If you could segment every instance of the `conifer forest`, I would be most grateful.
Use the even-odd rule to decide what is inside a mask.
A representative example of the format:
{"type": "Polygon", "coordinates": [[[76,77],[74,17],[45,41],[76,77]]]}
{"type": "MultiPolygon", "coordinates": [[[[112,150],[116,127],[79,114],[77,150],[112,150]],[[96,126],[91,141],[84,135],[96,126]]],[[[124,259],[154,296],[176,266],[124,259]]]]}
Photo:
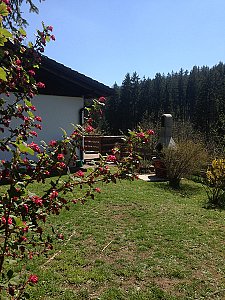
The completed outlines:
{"type": "Polygon", "coordinates": [[[221,62],[210,68],[207,66],[200,67],[194,66],[191,71],[186,71],[182,69],[178,72],[173,72],[166,75],[157,73],[153,79],[147,78],[140,79],[136,71],[132,75],[127,73],[123,81],[121,87],[114,83],[114,95],[109,98],[106,108],[106,117],[107,131],[111,134],[118,134],[122,132],[127,132],[128,129],[134,129],[146,119],[152,124],[156,123],[164,112],[172,114],[174,120],[191,123],[194,129],[203,134],[206,139],[210,139],[217,143],[224,144],[225,126],[225,64],[221,62]]]}

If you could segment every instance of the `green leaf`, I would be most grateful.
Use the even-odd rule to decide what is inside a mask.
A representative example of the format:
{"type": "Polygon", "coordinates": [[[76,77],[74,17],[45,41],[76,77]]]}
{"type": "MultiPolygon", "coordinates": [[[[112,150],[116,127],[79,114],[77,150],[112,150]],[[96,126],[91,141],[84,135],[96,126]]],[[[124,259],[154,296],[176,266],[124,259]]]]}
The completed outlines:
{"type": "Polygon", "coordinates": [[[22,28],[20,28],[19,31],[21,35],[26,36],[27,35],[25,30],[22,28]]]}
{"type": "Polygon", "coordinates": [[[29,42],[28,45],[29,48],[32,48],[33,47],[33,43],[31,42],[29,42]]]}
{"type": "Polygon", "coordinates": [[[9,283],[13,285],[17,285],[16,286],[20,283],[20,276],[18,275],[9,280],[9,283]]]}
{"type": "Polygon", "coordinates": [[[11,299],[5,296],[1,295],[1,300],[9,300],[11,299]]]}
{"type": "Polygon", "coordinates": [[[16,226],[25,228],[25,226],[22,220],[18,217],[14,217],[14,218],[16,225],[16,226]]]}
{"type": "Polygon", "coordinates": [[[21,143],[22,144],[15,144],[22,153],[27,153],[31,155],[34,155],[34,150],[27,146],[21,143]]]}
{"type": "Polygon", "coordinates": [[[3,28],[0,27],[0,35],[1,35],[7,38],[12,38],[12,35],[7,29],[3,28]]]}
{"type": "Polygon", "coordinates": [[[34,115],[31,111],[28,111],[28,114],[30,118],[34,119],[35,116],[34,115]]]}
{"type": "Polygon", "coordinates": [[[12,278],[13,274],[13,270],[10,269],[7,273],[7,276],[9,280],[12,278]]]}
{"type": "Polygon", "coordinates": [[[62,128],[59,128],[62,130],[64,138],[65,137],[67,136],[67,132],[62,128]]]}
{"type": "Polygon", "coordinates": [[[1,4],[0,2],[0,15],[3,16],[7,16],[8,14],[7,5],[6,4],[2,2],[1,4]]]}
{"type": "Polygon", "coordinates": [[[27,99],[25,99],[24,102],[26,106],[31,107],[32,105],[32,103],[27,99]]]}
{"type": "Polygon", "coordinates": [[[6,73],[2,67],[0,67],[0,79],[4,81],[6,81],[7,80],[6,75],[6,73]]]}
{"type": "Polygon", "coordinates": [[[24,180],[30,180],[32,178],[28,175],[26,175],[22,178],[24,178],[24,180]]]}
{"type": "Polygon", "coordinates": [[[5,37],[0,35],[0,46],[4,46],[4,45],[7,40],[5,37]]]}

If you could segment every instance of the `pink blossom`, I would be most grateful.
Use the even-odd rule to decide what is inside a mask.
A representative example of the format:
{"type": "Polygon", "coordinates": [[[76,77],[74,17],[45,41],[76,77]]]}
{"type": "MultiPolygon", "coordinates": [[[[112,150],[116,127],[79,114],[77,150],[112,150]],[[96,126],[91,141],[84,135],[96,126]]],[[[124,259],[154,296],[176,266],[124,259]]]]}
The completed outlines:
{"type": "Polygon", "coordinates": [[[149,135],[154,135],[155,134],[154,130],[148,130],[147,133],[149,135]]]}
{"type": "Polygon", "coordinates": [[[29,160],[26,158],[24,158],[23,161],[24,164],[29,164],[29,160]]]}
{"type": "Polygon", "coordinates": [[[143,139],[144,137],[145,139],[145,134],[142,132],[138,133],[137,132],[136,137],[143,139]]]}
{"type": "Polygon", "coordinates": [[[11,4],[10,3],[10,0],[2,0],[2,2],[3,2],[7,5],[11,4]]]}
{"type": "Polygon", "coordinates": [[[41,39],[42,44],[45,45],[46,45],[46,40],[43,36],[41,39]]]}
{"type": "Polygon", "coordinates": [[[40,130],[42,130],[42,126],[39,124],[35,124],[35,127],[40,130]]]}
{"type": "Polygon", "coordinates": [[[99,167],[99,171],[102,173],[104,170],[104,168],[103,167],[99,167]]]}
{"type": "Polygon", "coordinates": [[[35,76],[35,71],[33,70],[29,70],[28,72],[30,76],[35,76]]]}
{"type": "Polygon", "coordinates": [[[15,63],[16,63],[17,66],[21,65],[21,60],[19,59],[17,59],[15,63]]]}
{"type": "Polygon", "coordinates": [[[57,197],[58,196],[58,192],[55,190],[53,190],[50,194],[50,198],[51,200],[57,197]]]}
{"type": "Polygon", "coordinates": [[[108,166],[103,167],[105,168],[101,167],[99,169],[100,173],[103,174],[107,174],[109,170],[108,166]]]}
{"type": "Polygon", "coordinates": [[[51,31],[52,33],[53,29],[53,26],[47,26],[47,30],[51,31]]]}
{"type": "MultiPolygon", "coordinates": [[[[3,224],[6,224],[6,217],[4,216],[2,216],[1,220],[3,224]]],[[[11,225],[12,223],[12,219],[10,216],[8,219],[8,224],[11,225]]]]}
{"type": "Polygon", "coordinates": [[[75,135],[80,135],[78,131],[75,131],[71,134],[73,135],[77,136],[75,135]]]}
{"type": "Polygon", "coordinates": [[[23,119],[25,123],[28,123],[30,121],[29,117],[24,116],[23,119]]]}
{"type": "Polygon", "coordinates": [[[64,159],[64,155],[61,153],[57,155],[57,159],[59,160],[63,160],[64,159]]]}
{"type": "Polygon", "coordinates": [[[35,106],[31,106],[30,108],[32,111],[36,111],[36,107],[35,106]]]}
{"type": "Polygon", "coordinates": [[[30,131],[30,134],[37,137],[39,135],[34,131],[30,131]]]}
{"type": "Polygon", "coordinates": [[[23,204],[24,210],[25,208],[26,213],[28,213],[29,209],[28,205],[27,204],[23,204]]]}
{"type": "Polygon", "coordinates": [[[91,125],[93,123],[93,119],[91,118],[89,118],[87,122],[89,122],[87,123],[91,125]]]}
{"type": "Polygon", "coordinates": [[[39,116],[35,116],[35,120],[39,122],[42,122],[42,118],[39,116]]]}
{"type": "Polygon", "coordinates": [[[51,38],[54,42],[55,40],[55,36],[53,35],[51,35],[51,38]]]}
{"type": "Polygon", "coordinates": [[[53,140],[52,140],[49,142],[49,146],[53,147],[57,146],[57,141],[53,140]]]}
{"type": "Polygon", "coordinates": [[[30,282],[34,284],[36,284],[38,281],[38,276],[33,274],[29,276],[28,282],[30,282]]]}
{"type": "Polygon", "coordinates": [[[115,155],[108,155],[106,159],[106,161],[111,162],[115,162],[117,160],[115,155]]]}
{"type": "Polygon", "coordinates": [[[101,97],[97,100],[102,103],[105,103],[106,102],[106,98],[102,96],[103,97],[101,97]]]}
{"type": "Polygon", "coordinates": [[[97,193],[101,193],[101,189],[98,187],[96,188],[95,189],[95,190],[97,193]]]}
{"type": "Polygon", "coordinates": [[[86,132],[89,133],[93,132],[94,128],[90,125],[88,125],[85,129],[86,132]]]}
{"type": "Polygon", "coordinates": [[[36,196],[32,196],[32,200],[36,205],[41,206],[43,205],[43,201],[40,197],[36,196]]]}
{"type": "Polygon", "coordinates": [[[30,94],[28,94],[30,98],[33,98],[34,97],[34,93],[30,92],[28,93],[30,94]]]}
{"type": "Polygon", "coordinates": [[[64,238],[63,234],[58,234],[58,238],[62,240],[64,240],[64,238]]]}
{"type": "Polygon", "coordinates": [[[63,169],[66,168],[66,164],[64,162],[60,162],[59,161],[58,166],[63,169]]]}
{"type": "Polygon", "coordinates": [[[41,151],[39,146],[33,142],[29,144],[28,143],[28,147],[29,147],[33,150],[38,153],[42,152],[41,151]]]}
{"type": "Polygon", "coordinates": [[[7,10],[9,13],[10,15],[12,12],[12,10],[10,6],[7,6],[7,10]]]}
{"type": "Polygon", "coordinates": [[[84,177],[84,172],[80,170],[76,172],[75,175],[79,177],[84,177]]]}
{"type": "Polygon", "coordinates": [[[28,256],[29,259],[32,259],[33,257],[33,253],[31,251],[28,256]]]}
{"type": "Polygon", "coordinates": [[[39,82],[35,85],[39,88],[45,88],[45,84],[41,82],[39,82]]]}
{"type": "Polygon", "coordinates": [[[28,232],[29,227],[27,225],[25,221],[23,223],[24,227],[23,228],[23,232],[28,232]]]}

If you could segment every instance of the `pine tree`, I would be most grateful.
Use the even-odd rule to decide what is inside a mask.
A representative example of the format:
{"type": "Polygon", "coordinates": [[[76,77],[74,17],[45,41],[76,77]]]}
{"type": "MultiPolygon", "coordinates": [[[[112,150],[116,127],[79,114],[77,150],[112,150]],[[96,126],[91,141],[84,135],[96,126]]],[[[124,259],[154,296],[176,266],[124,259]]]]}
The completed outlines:
{"type": "Polygon", "coordinates": [[[132,122],[131,118],[132,112],[132,87],[131,78],[129,73],[127,73],[121,87],[121,91],[120,104],[119,108],[120,110],[120,114],[121,118],[120,119],[120,128],[123,132],[127,132],[128,129],[132,129],[132,122]]]}
{"type": "Polygon", "coordinates": [[[108,123],[111,134],[119,134],[119,130],[121,125],[120,119],[121,120],[120,101],[120,87],[119,87],[116,82],[113,87],[114,91],[113,95],[107,100],[105,108],[105,116],[107,123],[108,123]]]}

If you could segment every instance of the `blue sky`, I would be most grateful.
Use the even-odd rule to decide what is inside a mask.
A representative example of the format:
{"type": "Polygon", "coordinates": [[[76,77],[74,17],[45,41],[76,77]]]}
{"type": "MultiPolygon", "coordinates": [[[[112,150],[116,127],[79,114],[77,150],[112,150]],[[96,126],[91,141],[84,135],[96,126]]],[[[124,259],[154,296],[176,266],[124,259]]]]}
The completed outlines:
{"type": "Polygon", "coordinates": [[[53,26],[56,41],[48,44],[45,54],[71,68],[105,84],[111,86],[116,82],[120,85],[126,74],[136,71],[141,78],[146,77],[153,78],[157,72],[168,74],[172,71],[178,72],[181,68],[191,70],[194,65],[201,66],[206,65],[211,67],[220,61],[225,62],[225,0],[219,0],[63,0],[45,0],[41,4],[36,0],[39,10],[39,15],[24,13],[30,25],[27,31],[32,41],[36,28],[41,28],[41,21],[53,26]]]}

